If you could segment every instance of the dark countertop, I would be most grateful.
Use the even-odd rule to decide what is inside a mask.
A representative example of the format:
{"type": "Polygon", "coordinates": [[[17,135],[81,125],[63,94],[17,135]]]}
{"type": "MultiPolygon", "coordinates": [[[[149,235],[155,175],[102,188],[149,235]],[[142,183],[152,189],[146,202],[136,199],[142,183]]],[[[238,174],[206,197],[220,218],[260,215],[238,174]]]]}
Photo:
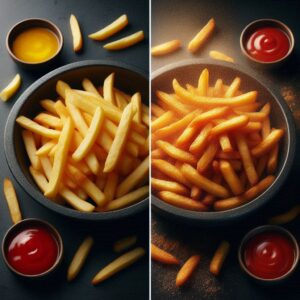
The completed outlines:
{"type": "MultiPolygon", "coordinates": [[[[86,223],[79,223],[59,216],[41,206],[28,196],[16,182],[7,165],[4,153],[4,148],[0,146],[0,179],[1,185],[0,208],[0,236],[2,237],[11,224],[8,210],[2,191],[2,183],[5,176],[13,179],[24,217],[34,217],[44,219],[55,225],[62,235],[65,248],[65,255],[60,271],[53,277],[40,282],[27,282],[16,277],[7,269],[2,258],[0,260],[0,299],[7,300],[28,299],[32,300],[41,299],[147,299],[149,282],[149,266],[147,257],[121,273],[95,287],[90,284],[91,280],[98,270],[118,256],[112,252],[111,248],[113,241],[128,234],[137,233],[139,240],[138,244],[148,249],[149,227],[149,220],[148,211],[135,218],[116,224],[86,223]],[[95,245],[81,273],[72,283],[68,284],[66,280],[66,271],[69,263],[76,249],[86,234],[92,234],[95,238],[95,245]]],[[[27,18],[37,17],[49,19],[59,26],[63,33],[65,42],[60,61],[56,67],[72,62],[90,59],[98,59],[115,60],[136,66],[147,73],[149,64],[148,59],[149,23],[148,2],[135,0],[125,1],[112,0],[108,1],[86,0],[66,0],[62,1],[54,0],[43,1],[35,0],[0,0],[0,89],[5,86],[17,72],[21,74],[23,81],[22,87],[18,94],[7,103],[0,103],[0,139],[3,143],[4,127],[8,113],[20,94],[32,83],[42,75],[51,70],[27,71],[14,64],[6,50],[5,44],[6,32],[17,22],[27,18]],[[87,34],[91,33],[99,29],[124,13],[128,14],[130,25],[110,40],[122,37],[142,29],[145,33],[146,38],[142,43],[126,50],[117,52],[109,52],[102,48],[102,43],[95,42],[87,38],[87,34]],[[72,49],[72,43],[69,25],[69,17],[71,13],[75,14],[80,23],[84,39],[84,48],[82,53],[76,55],[72,49]]]]}
{"type": "MultiPolygon", "coordinates": [[[[177,52],[167,56],[152,59],[152,71],[171,63],[190,58],[208,58],[209,50],[217,50],[222,51],[235,59],[236,63],[265,78],[267,82],[271,82],[286,99],[297,121],[297,134],[299,138],[300,80],[300,66],[299,62],[300,50],[300,31],[298,14],[300,7],[299,1],[281,1],[277,0],[255,1],[190,0],[182,1],[152,0],[152,46],[175,38],[181,39],[184,47],[177,52]],[[294,53],[290,62],[277,69],[262,69],[251,65],[241,53],[239,45],[239,39],[241,31],[249,22],[261,18],[274,18],[285,22],[293,31],[296,41],[294,53]],[[185,47],[189,41],[211,17],[215,17],[217,29],[214,35],[196,55],[190,54],[185,47]]],[[[225,227],[207,228],[197,228],[167,220],[154,213],[152,215],[152,241],[158,245],[164,247],[184,261],[192,254],[201,253],[201,262],[191,281],[186,287],[178,289],[174,286],[178,267],[167,267],[152,261],[152,299],[240,299],[246,300],[281,299],[300,299],[300,273],[299,268],[292,278],[282,285],[271,287],[260,285],[250,280],[240,269],[237,259],[237,249],[242,236],[250,229],[260,224],[264,224],[269,217],[283,211],[287,210],[295,204],[299,202],[298,191],[300,157],[297,153],[294,167],[283,188],[274,199],[257,214],[246,220],[225,227]],[[221,275],[217,278],[210,274],[208,270],[211,257],[222,238],[231,242],[231,251],[222,269],[221,275]]],[[[300,240],[300,218],[285,226],[300,240]]]]}

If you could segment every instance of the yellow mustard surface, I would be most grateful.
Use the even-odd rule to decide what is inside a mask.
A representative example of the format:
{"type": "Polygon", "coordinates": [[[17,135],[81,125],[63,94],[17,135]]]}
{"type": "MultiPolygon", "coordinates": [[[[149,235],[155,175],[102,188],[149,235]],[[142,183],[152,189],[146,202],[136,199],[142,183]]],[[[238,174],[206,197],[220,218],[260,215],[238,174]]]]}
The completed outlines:
{"type": "Polygon", "coordinates": [[[12,50],[15,56],[20,59],[27,62],[32,63],[36,63],[45,61],[49,59],[54,56],[57,51],[59,46],[59,42],[57,36],[50,30],[46,28],[38,27],[34,28],[30,28],[20,33],[15,39],[12,46],[12,50]]]}

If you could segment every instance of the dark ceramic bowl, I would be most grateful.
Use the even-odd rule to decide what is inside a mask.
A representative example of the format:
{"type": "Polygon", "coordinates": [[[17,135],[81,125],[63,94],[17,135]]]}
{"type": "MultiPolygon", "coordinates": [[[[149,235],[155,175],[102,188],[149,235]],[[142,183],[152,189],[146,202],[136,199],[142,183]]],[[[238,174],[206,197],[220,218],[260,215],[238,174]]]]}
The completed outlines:
{"type": "Polygon", "coordinates": [[[263,226],[257,227],[248,232],[245,236],[241,242],[238,252],[238,257],[239,263],[243,271],[256,281],[261,283],[270,285],[273,284],[283,282],[293,274],[299,262],[299,247],[297,241],[293,235],[287,230],[282,227],[278,226],[270,225],[265,225],[263,226]],[[294,248],[294,261],[290,269],[286,273],[279,277],[272,279],[265,279],[257,276],[250,272],[245,264],[243,256],[246,243],[252,238],[257,235],[266,232],[271,232],[278,233],[284,236],[291,241],[294,248]]]}
{"type": "Polygon", "coordinates": [[[241,34],[240,39],[240,46],[243,54],[251,61],[255,63],[258,65],[260,64],[265,66],[269,65],[270,66],[281,64],[282,62],[286,61],[291,54],[294,48],[295,43],[293,34],[290,28],[285,24],[278,20],[272,19],[260,19],[252,22],[245,27],[241,34]],[[246,49],[246,44],[252,33],[253,33],[257,30],[264,27],[272,27],[277,28],[281,30],[286,34],[288,38],[290,43],[290,47],[289,50],[285,56],[280,59],[274,61],[268,62],[261,61],[254,58],[250,55],[249,54],[246,49]]]}
{"type": "Polygon", "coordinates": [[[27,89],[18,99],[9,114],[5,129],[4,142],[5,153],[8,164],[14,176],[27,193],[38,202],[48,208],[58,213],[72,218],[84,220],[98,221],[120,219],[134,215],[148,207],[148,198],[128,207],[119,210],[108,212],[95,212],[91,213],[81,212],[75,210],[55,203],[46,198],[34,182],[28,169],[29,163],[21,136],[22,129],[15,121],[19,115],[24,115],[30,117],[34,117],[42,109],[39,103],[41,99],[49,98],[56,99],[55,85],[58,80],[65,81],[75,88],[81,88],[81,83],[84,78],[88,78],[99,85],[111,72],[115,72],[116,86],[120,89],[128,93],[141,92],[143,101],[148,101],[149,95],[148,93],[149,87],[147,75],[140,72],[133,67],[119,63],[94,60],[96,61],[84,61],[70,64],[57,69],[49,73],[38,80],[27,89]]]}
{"type": "Polygon", "coordinates": [[[26,67],[31,67],[31,68],[35,66],[40,67],[42,64],[43,66],[48,64],[56,58],[60,53],[63,46],[63,36],[59,28],[53,23],[45,19],[41,19],[34,18],[30,19],[26,19],[14,25],[10,30],[7,35],[6,40],[6,47],[8,52],[14,61],[19,64],[26,67]],[[20,59],[13,53],[12,48],[13,43],[16,37],[25,30],[31,28],[35,28],[40,27],[48,29],[53,32],[56,36],[58,40],[59,46],[55,54],[51,57],[44,61],[40,62],[32,63],[34,62],[28,62],[20,59]]]}
{"type": "Polygon", "coordinates": [[[60,264],[62,260],[63,254],[63,242],[61,237],[58,231],[49,223],[45,221],[37,219],[24,219],[11,227],[6,233],[3,238],[2,243],[2,254],[5,262],[9,269],[14,273],[22,277],[29,278],[40,278],[52,274],[57,269],[60,264]],[[42,273],[33,275],[29,275],[21,273],[12,267],[9,262],[6,256],[7,251],[9,244],[13,237],[21,231],[28,228],[33,226],[40,226],[46,229],[53,237],[57,244],[58,250],[58,254],[55,262],[49,269],[42,273]]]}
{"type": "Polygon", "coordinates": [[[174,77],[183,85],[189,83],[196,86],[201,69],[208,68],[210,75],[210,83],[215,82],[218,78],[222,78],[225,84],[230,84],[233,79],[237,76],[241,78],[242,82],[241,87],[242,91],[258,90],[258,100],[269,101],[272,108],[271,121],[274,127],[278,128],[282,128],[286,131],[284,137],[281,143],[278,167],[275,175],[276,179],[270,187],[255,199],[248,203],[236,208],[226,211],[197,212],[187,210],[170,205],[152,195],[152,205],[155,211],[165,216],[176,220],[180,220],[186,223],[211,226],[218,226],[244,218],[256,211],[272,199],[282,186],[290,170],[294,159],[296,138],[294,121],[291,112],[287,105],[281,97],[275,93],[275,89],[270,82],[266,83],[258,77],[255,73],[249,74],[237,66],[227,63],[217,63],[210,60],[187,60],[164,67],[153,73],[151,85],[152,95],[152,102],[156,100],[155,91],[160,90],[168,92],[172,92],[172,81],[174,77]]]}

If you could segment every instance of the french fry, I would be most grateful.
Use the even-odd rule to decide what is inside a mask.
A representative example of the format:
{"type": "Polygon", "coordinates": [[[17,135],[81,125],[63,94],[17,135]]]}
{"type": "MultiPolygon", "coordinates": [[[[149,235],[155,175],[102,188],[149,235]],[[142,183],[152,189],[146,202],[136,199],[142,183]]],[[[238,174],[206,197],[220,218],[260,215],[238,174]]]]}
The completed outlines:
{"type": "Polygon", "coordinates": [[[123,28],[127,26],[128,22],[128,18],[126,14],[124,14],[110,24],[98,31],[94,33],[89,35],[89,39],[90,38],[94,40],[102,41],[112,36],[123,29],[123,28]]]}
{"type": "Polygon", "coordinates": [[[109,202],[105,209],[108,211],[110,211],[120,209],[126,207],[135,203],[146,197],[149,193],[149,186],[144,186],[140,188],[138,188],[138,189],[126,194],[123,196],[113,200],[114,201],[109,202]]]}
{"type": "Polygon", "coordinates": [[[234,59],[231,57],[219,51],[213,50],[212,49],[209,53],[209,56],[214,59],[228,62],[233,63],[234,63],[234,59]]]}
{"type": "Polygon", "coordinates": [[[200,199],[202,192],[200,188],[196,186],[192,186],[190,194],[190,197],[194,200],[200,200],[200,199]]]}
{"type": "Polygon", "coordinates": [[[222,134],[221,136],[220,134],[219,141],[220,145],[222,149],[222,151],[226,153],[234,151],[233,150],[233,148],[230,141],[228,134],[222,134]]]}
{"type": "Polygon", "coordinates": [[[152,243],[151,244],[151,258],[156,261],[160,262],[164,264],[177,265],[180,263],[178,259],[176,257],[169,253],[163,250],[157,246],[152,243]]]}
{"type": "Polygon", "coordinates": [[[218,144],[214,141],[209,144],[209,145],[203,153],[199,160],[197,164],[197,169],[199,173],[204,173],[210,165],[212,162],[218,150],[218,144]]]}
{"type": "Polygon", "coordinates": [[[179,287],[185,284],[189,279],[192,275],[198,265],[200,261],[200,257],[199,255],[196,255],[192,256],[186,261],[177,274],[176,281],[176,286],[179,287]]]}
{"type": "Polygon", "coordinates": [[[66,92],[67,90],[71,90],[71,87],[65,82],[61,80],[58,80],[56,84],[56,91],[58,95],[64,99],[66,98],[66,92]]]}
{"type": "Polygon", "coordinates": [[[274,174],[277,168],[278,161],[279,145],[277,144],[271,151],[269,159],[267,165],[268,173],[270,174],[274,174]]]}
{"type": "Polygon", "coordinates": [[[205,144],[209,136],[213,126],[211,125],[213,124],[209,123],[205,126],[204,126],[199,134],[196,138],[191,145],[189,149],[194,155],[201,153],[205,146],[205,144]]]}
{"type": "Polygon", "coordinates": [[[73,15],[71,15],[70,18],[70,25],[72,34],[73,42],[73,48],[74,52],[77,52],[81,50],[83,45],[83,41],[81,32],[79,24],[77,18],[73,15]]]}
{"type": "Polygon", "coordinates": [[[222,79],[217,79],[214,86],[213,96],[216,97],[222,97],[224,94],[224,87],[222,79]]]}
{"type": "Polygon", "coordinates": [[[40,101],[40,105],[48,112],[54,115],[58,115],[57,114],[55,107],[55,103],[57,103],[49,99],[45,99],[40,101]]]}
{"type": "Polygon", "coordinates": [[[188,46],[188,50],[193,53],[194,53],[200,49],[213,32],[215,27],[215,21],[212,17],[208,22],[196,35],[189,43],[188,46]]]}
{"type": "Polygon", "coordinates": [[[154,121],[152,122],[151,127],[152,132],[154,132],[161,128],[168,126],[168,125],[173,123],[175,119],[175,116],[173,112],[169,111],[159,117],[154,121]]]}
{"type": "Polygon", "coordinates": [[[147,178],[149,169],[149,156],[147,156],[139,166],[121,182],[117,188],[116,195],[118,197],[122,197],[133,189],[147,178]]]}
{"type": "Polygon", "coordinates": [[[236,116],[238,117],[234,117],[221,123],[212,128],[211,133],[212,136],[220,135],[221,134],[226,133],[229,131],[237,130],[238,129],[243,127],[248,124],[249,118],[246,116],[236,116]]]}
{"type": "Polygon", "coordinates": [[[31,132],[27,130],[23,130],[22,132],[22,136],[25,147],[27,154],[32,166],[37,170],[39,170],[41,166],[39,158],[36,154],[37,151],[34,138],[32,132],[31,132]]]}
{"type": "Polygon", "coordinates": [[[197,161],[195,157],[191,154],[190,153],[180,149],[167,142],[159,140],[159,141],[156,142],[156,145],[161,149],[168,155],[171,157],[176,159],[182,162],[186,162],[191,164],[195,164],[197,161]]]}
{"type": "Polygon", "coordinates": [[[123,251],[128,249],[134,245],[136,244],[137,240],[137,236],[135,235],[131,236],[129,236],[121,239],[117,241],[113,244],[113,248],[114,252],[118,253],[123,252],[123,251]]]}
{"type": "Polygon", "coordinates": [[[21,221],[22,220],[22,216],[19,205],[14,186],[10,179],[6,178],[5,178],[3,182],[3,187],[4,195],[6,199],[8,206],[11,218],[13,223],[15,224],[21,221]]]}
{"type": "Polygon", "coordinates": [[[133,110],[135,111],[133,119],[138,123],[141,123],[142,121],[142,117],[143,113],[142,110],[141,95],[140,93],[136,93],[132,96],[131,101],[133,110]]]}
{"type": "Polygon", "coordinates": [[[45,137],[52,139],[59,138],[60,134],[60,131],[46,128],[47,127],[42,126],[35,122],[24,116],[19,116],[16,120],[17,123],[22,127],[30,131],[38,134],[45,137]]]}
{"type": "Polygon", "coordinates": [[[92,82],[87,78],[84,78],[82,82],[82,85],[85,91],[93,93],[96,97],[99,97],[100,96],[99,92],[92,82]]]}
{"type": "Polygon", "coordinates": [[[199,211],[206,211],[207,207],[200,202],[192,199],[188,197],[168,191],[162,191],[160,192],[159,193],[159,198],[169,204],[182,208],[190,210],[199,211]]]}
{"type": "Polygon", "coordinates": [[[56,129],[60,130],[63,126],[63,125],[62,121],[58,118],[54,116],[47,113],[39,113],[34,119],[34,121],[44,126],[48,127],[48,126],[53,128],[56,129]]]}
{"type": "Polygon", "coordinates": [[[38,156],[42,156],[47,155],[56,144],[56,141],[50,140],[37,150],[35,154],[38,156]]]}
{"type": "Polygon", "coordinates": [[[199,125],[198,126],[208,123],[212,120],[222,117],[228,112],[228,107],[224,106],[226,107],[222,107],[214,108],[203,113],[199,115],[192,121],[190,125],[191,127],[199,125]]]}
{"type": "Polygon", "coordinates": [[[145,251],[143,248],[139,247],[122,255],[118,258],[116,259],[105,267],[96,274],[92,281],[93,286],[94,285],[98,284],[131,265],[141,258],[145,255],[145,251]]]}
{"type": "Polygon", "coordinates": [[[174,52],[180,48],[181,46],[181,41],[177,39],[176,39],[169,41],[155,46],[151,48],[151,55],[154,56],[162,56],[174,52]]]}
{"type": "Polygon", "coordinates": [[[129,105],[124,109],[123,113],[122,118],[120,121],[116,135],[112,145],[109,151],[104,167],[104,172],[109,172],[113,171],[120,157],[122,151],[125,145],[126,141],[129,131],[133,115],[132,106],[131,104],[127,104],[129,105]]]}
{"type": "Polygon", "coordinates": [[[188,127],[190,126],[186,127],[179,137],[177,139],[175,143],[175,146],[182,148],[187,148],[191,142],[191,141],[194,137],[197,131],[197,128],[195,127],[188,127]]]}
{"type": "Polygon", "coordinates": [[[240,87],[241,83],[241,79],[238,77],[236,77],[232,82],[231,84],[225,93],[225,98],[230,98],[236,95],[236,94],[240,87]]]}
{"type": "Polygon", "coordinates": [[[83,240],[83,241],[77,250],[69,266],[67,273],[67,279],[69,282],[75,279],[79,273],[83,266],[87,258],[94,243],[93,237],[89,236],[83,240]]]}
{"type": "Polygon", "coordinates": [[[197,91],[200,96],[206,96],[208,95],[209,83],[209,73],[207,68],[205,68],[201,73],[199,77],[198,84],[198,86],[197,91]]]}
{"type": "Polygon", "coordinates": [[[32,176],[37,185],[43,193],[46,191],[48,184],[48,182],[45,176],[42,172],[35,169],[31,166],[29,168],[30,173],[32,176]]]}
{"type": "Polygon", "coordinates": [[[293,221],[300,213],[300,205],[296,205],[288,211],[284,213],[273,217],[269,219],[269,223],[273,225],[281,225],[286,224],[293,221]]]}
{"type": "Polygon", "coordinates": [[[226,241],[222,241],[215,253],[214,256],[211,261],[210,266],[210,272],[216,276],[218,276],[220,273],[221,269],[228,254],[230,249],[230,244],[226,241]]]}
{"type": "Polygon", "coordinates": [[[114,93],[114,79],[115,75],[116,74],[112,73],[104,80],[103,87],[103,96],[104,100],[105,100],[113,104],[113,105],[117,105],[116,104],[114,93]]]}
{"type": "Polygon", "coordinates": [[[132,46],[136,44],[144,39],[144,32],[142,31],[138,31],[138,32],[123,38],[110,43],[104,45],[103,48],[107,49],[108,50],[112,50],[112,51],[124,49],[132,46]]]}
{"type": "Polygon", "coordinates": [[[154,117],[159,117],[165,113],[165,111],[159,106],[154,103],[152,103],[151,108],[152,115],[156,116],[154,117]]]}
{"type": "Polygon", "coordinates": [[[21,77],[18,73],[13,79],[0,93],[0,99],[5,102],[8,100],[17,92],[21,85],[21,77]]]}
{"type": "Polygon", "coordinates": [[[159,191],[168,191],[183,195],[188,195],[188,189],[183,185],[174,181],[165,180],[154,178],[151,179],[151,184],[153,189],[159,191]]]}
{"type": "Polygon", "coordinates": [[[193,184],[206,191],[218,197],[225,198],[229,196],[229,194],[228,190],[224,187],[210,180],[197,172],[198,171],[191,166],[187,164],[183,164],[181,168],[181,171],[186,179],[193,184]]]}
{"type": "Polygon", "coordinates": [[[106,199],[107,203],[108,202],[114,199],[116,190],[117,188],[118,181],[118,177],[117,173],[111,172],[113,173],[108,173],[107,180],[104,189],[103,193],[104,192],[106,199]]]}
{"type": "Polygon", "coordinates": [[[67,156],[72,136],[74,128],[72,120],[68,118],[63,128],[57,144],[57,149],[55,153],[54,160],[53,168],[51,174],[51,175],[47,189],[45,193],[45,197],[54,198],[58,191],[60,183],[61,178],[63,173],[63,169],[65,165],[67,160],[67,156]]]}

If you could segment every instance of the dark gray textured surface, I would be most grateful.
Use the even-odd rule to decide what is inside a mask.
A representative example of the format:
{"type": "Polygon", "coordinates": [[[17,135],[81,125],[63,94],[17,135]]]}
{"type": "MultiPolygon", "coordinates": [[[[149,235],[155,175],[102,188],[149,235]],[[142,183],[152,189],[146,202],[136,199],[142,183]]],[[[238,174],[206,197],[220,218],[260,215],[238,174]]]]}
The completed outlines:
{"type": "MultiPolygon", "coordinates": [[[[47,18],[57,24],[63,32],[65,42],[60,61],[56,65],[56,67],[72,62],[89,59],[104,59],[123,62],[130,64],[148,72],[148,1],[131,0],[127,1],[68,0],[64,1],[50,0],[45,1],[35,0],[0,0],[0,84],[2,89],[18,71],[22,75],[23,83],[20,92],[8,103],[0,103],[0,140],[2,145],[0,149],[0,179],[1,183],[0,208],[0,237],[2,237],[11,224],[9,215],[2,191],[2,179],[7,176],[13,179],[5,160],[3,144],[4,125],[10,109],[18,97],[31,83],[50,70],[28,71],[20,68],[10,59],[5,47],[5,40],[6,34],[10,27],[20,20],[31,17],[47,18]],[[124,13],[127,13],[131,24],[124,30],[108,41],[110,41],[140,30],[144,30],[146,38],[142,43],[124,51],[116,52],[108,52],[102,48],[103,43],[95,42],[87,38],[87,34],[96,31],[124,13]],[[84,37],[84,48],[81,54],[75,54],[72,49],[72,44],[69,25],[69,17],[72,12],[78,17],[84,37]]],[[[147,257],[126,270],[96,287],[92,286],[90,282],[92,278],[99,269],[116,257],[112,252],[111,245],[114,240],[127,234],[137,233],[139,237],[139,244],[148,247],[148,212],[121,224],[82,224],[59,216],[47,210],[28,197],[18,184],[14,181],[24,217],[33,217],[45,219],[54,225],[61,232],[65,247],[65,257],[60,270],[54,277],[40,282],[26,282],[16,277],[8,271],[1,257],[0,262],[0,299],[6,300],[29,299],[126,299],[148,299],[148,283],[149,273],[147,257]],[[67,284],[66,279],[66,270],[73,254],[83,238],[88,232],[95,236],[95,245],[82,271],[74,282],[67,284]]]]}
{"type": "MultiPolygon", "coordinates": [[[[152,71],[156,70],[161,67],[171,63],[190,58],[208,58],[209,50],[220,50],[233,57],[238,64],[265,78],[266,82],[270,81],[282,95],[287,90],[289,94],[288,103],[296,118],[298,128],[297,135],[299,141],[299,120],[300,66],[299,61],[300,49],[299,45],[300,33],[298,12],[300,7],[299,1],[280,1],[276,0],[258,1],[253,1],[192,0],[182,1],[152,0],[152,44],[155,45],[178,37],[183,43],[183,48],[177,52],[168,56],[152,59],[152,71]],[[242,30],[249,22],[260,18],[276,18],[286,23],[294,32],[296,43],[292,60],[278,69],[262,69],[252,65],[242,55],[239,45],[239,37],[242,30]],[[189,41],[211,17],[215,18],[217,26],[215,34],[197,54],[193,55],[186,51],[186,46],[189,41]]],[[[300,299],[300,275],[299,268],[292,278],[280,286],[268,287],[257,284],[247,278],[240,269],[237,258],[238,245],[243,235],[252,228],[260,224],[264,224],[270,216],[289,209],[293,205],[299,202],[299,167],[300,159],[298,147],[294,167],[282,190],[276,196],[265,208],[251,218],[226,227],[222,226],[216,229],[210,229],[196,228],[166,220],[153,213],[152,218],[152,241],[173,253],[184,262],[191,254],[200,253],[202,258],[200,264],[191,281],[186,287],[179,289],[175,287],[175,280],[178,268],[165,266],[152,262],[152,299],[201,299],[242,300],[295,299],[300,299]],[[209,273],[209,262],[218,244],[223,239],[228,239],[232,247],[228,258],[225,263],[220,276],[216,278],[209,273]]],[[[300,242],[300,218],[285,227],[291,230],[300,242]]]]}

